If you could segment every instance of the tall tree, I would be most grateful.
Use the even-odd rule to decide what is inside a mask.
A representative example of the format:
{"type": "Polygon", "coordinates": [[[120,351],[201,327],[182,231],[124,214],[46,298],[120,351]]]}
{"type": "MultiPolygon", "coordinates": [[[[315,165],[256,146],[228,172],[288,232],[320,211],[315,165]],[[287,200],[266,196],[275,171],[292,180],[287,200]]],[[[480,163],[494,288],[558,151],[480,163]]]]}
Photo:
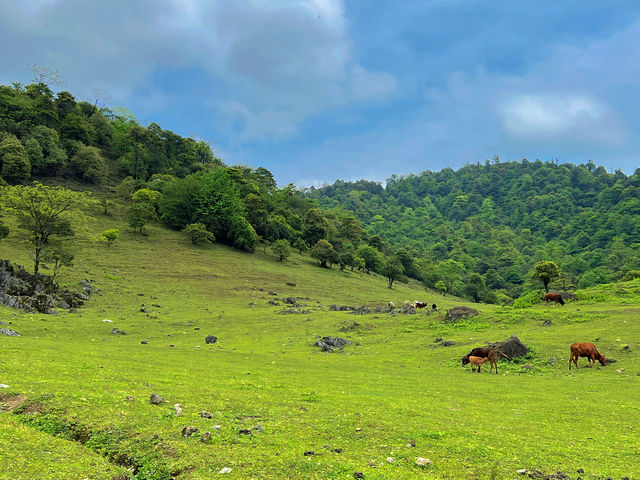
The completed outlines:
{"type": "Polygon", "coordinates": [[[541,261],[536,264],[531,272],[532,278],[541,281],[543,284],[546,292],[548,292],[548,286],[551,281],[560,275],[560,271],[558,267],[554,262],[550,261],[541,261]]]}

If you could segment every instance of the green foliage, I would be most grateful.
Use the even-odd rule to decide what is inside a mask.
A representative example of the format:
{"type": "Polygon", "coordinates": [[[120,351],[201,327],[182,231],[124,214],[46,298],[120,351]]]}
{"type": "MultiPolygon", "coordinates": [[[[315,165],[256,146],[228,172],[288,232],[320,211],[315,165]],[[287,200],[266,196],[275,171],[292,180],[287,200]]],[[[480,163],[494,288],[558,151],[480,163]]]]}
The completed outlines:
{"type": "Polygon", "coordinates": [[[375,248],[369,245],[363,244],[358,247],[357,252],[357,256],[364,260],[364,266],[368,274],[370,270],[371,271],[379,271],[384,264],[384,260],[382,254],[375,248]]]}
{"type": "Polygon", "coordinates": [[[215,241],[215,237],[213,233],[209,232],[204,224],[200,223],[195,223],[185,226],[184,232],[189,238],[194,245],[203,245],[212,243],[215,241]]]}
{"type": "Polygon", "coordinates": [[[306,242],[300,237],[296,237],[294,241],[292,246],[301,254],[302,254],[310,249],[309,248],[306,242]]]}
{"type": "Polygon", "coordinates": [[[523,308],[528,307],[542,303],[543,292],[539,290],[533,290],[521,296],[514,300],[513,307],[516,308],[523,308]]]}
{"type": "Polygon", "coordinates": [[[157,212],[158,202],[161,195],[160,192],[148,189],[141,189],[136,191],[132,197],[131,205],[128,211],[128,218],[129,224],[133,229],[141,234],[144,234],[144,226],[153,220],[157,218],[157,212]]]}
{"type": "Polygon", "coordinates": [[[288,241],[283,239],[275,241],[271,248],[272,252],[278,256],[280,261],[282,261],[287,258],[291,255],[291,247],[288,241]]]}
{"type": "Polygon", "coordinates": [[[34,272],[38,274],[41,255],[45,247],[49,245],[50,241],[56,238],[74,236],[72,227],[80,223],[83,219],[82,209],[88,205],[89,194],[85,192],[77,192],[60,187],[52,187],[43,185],[35,181],[32,186],[24,186],[2,187],[0,202],[5,209],[16,218],[18,228],[26,233],[28,241],[34,249],[34,272]]]}
{"type": "Polygon", "coordinates": [[[434,288],[440,291],[445,295],[447,291],[447,288],[445,284],[442,280],[438,280],[434,285],[434,288]]]}
{"type": "Polygon", "coordinates": [[[338,257],[332,245],[326,239],[321,239],[312,247],[310,255],[319,262],[320,266],[324,268],[330,268],[331,264],[338,262],[338,257]]]}
{"type": "Polygon", "coordinates": [[[72,173],[78,178],[91,183],[99,184],[104,181],[106,173],[106,164],[98,148],[90,146],[81,146],[70,160],[69,165],[72,173]]]}
{"type": "Polygon", "coordinates": [[[556,278],[560,275],[560,271],[558,267],[554,262],[548,261],[542,261],[535,264],[530,274],[533,279],[538,280],[542,282],[546,291],[548,292],[548,286],[551,281],[556,278]]]}
{"type": "Polygon", "coordinates": [[[1,174],[4,179],[10,182],[18,182],[30,178],[31,166],[27,152],[21,142],[14,135],[8,134],[4,138],[0,143],[0,156],[1,174]]]}
{"type": "Polygon", "coordinates": [[[52,281],[54,282],[61,268],[66,267],[73,266],[74,254],[70,247],[62,242],[58,242],[58,243],[51,245],[43,251],[42,261],[53,263],[53,272],[52,281]]]}
{"type": "Polygon", "coordinates": [[[382,269],[382,274],[387,277],[388,283],[388,287],[391,289],[394,281],[404,272],[403,266],[399,259],[395,258],[392,258],[387,260],[387,261],[382,269]]]}
{"type": "Polygon", "coordinates": [[[107,241],[107,246],[111,246],[115,240],[119,239],[119,229],[108,229],[102,232],[101,236],[107,241]]]}

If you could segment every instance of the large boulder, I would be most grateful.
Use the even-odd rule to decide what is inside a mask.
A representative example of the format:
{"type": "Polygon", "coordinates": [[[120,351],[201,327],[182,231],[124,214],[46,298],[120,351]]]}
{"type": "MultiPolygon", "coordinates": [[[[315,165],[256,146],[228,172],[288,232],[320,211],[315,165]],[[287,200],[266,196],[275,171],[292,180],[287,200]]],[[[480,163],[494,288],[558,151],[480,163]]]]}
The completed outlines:
{"type": "Polygon", "coordinates": [[[524,356],[529,353],[529,349],[522,343],[516,335],[510,335],[512,336],[503,341],[498,343],[492,343],[488,344],[488,346],[497,348],[501,352],[508,356],[511,360],[518,357],[524,356]]]}
{"type": "Polygon", "coordinates": [[[320,347],[322,352],[332,352],[336,349],[342,350],[344,346],[350,344],[350,341],[339,337],[327,337],[329,336],[321,338],[323,339],[316,341],[315,346],[320,347]]]}
{"type": "Polygon", "coordinates": [[[445,320],[447,322],[455,323],[464,318],[477,316],[479,313],[478,311],[472,308],[464,306],[457,306],[453,308],[446,311],[445,320]]]}

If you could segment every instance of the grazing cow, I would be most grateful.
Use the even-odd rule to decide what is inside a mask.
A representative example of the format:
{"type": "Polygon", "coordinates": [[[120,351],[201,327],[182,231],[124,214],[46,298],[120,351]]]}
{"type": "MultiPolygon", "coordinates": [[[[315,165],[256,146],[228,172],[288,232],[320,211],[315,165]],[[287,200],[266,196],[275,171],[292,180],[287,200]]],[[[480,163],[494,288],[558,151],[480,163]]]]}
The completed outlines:
{"type": "Polygon", "coordinates": [[[498,374],[497,360],[499,354],[508,359],[510,359],[505,354],[493,347],[478,347],[473,349],[470,353],[462,357],[462,367],[470,363],[470,358],[473,356],[477,357],[486,358],[490,361],[491,366],[490,373],[493,371],[494,365],[496,370],[496,374],[498,374]]]}
{"type": "Polygon", "coordinates": [[[558,304],[564,305],[564,301],[562,297],[559,293],[555,292],[550,292],[545,294],[544,299],[548,305],[550,301],[554,301],[554,306],[558,304]]]}
{"type": "Polygon", "coordinates": [[[468,358],[471,372],[475,371],[474,370],[474,367],[477,367],[477,372],[481,374],[481,366],[484,362],[489,361],[489,357],[469,356],[468,358]]]}
{"type": "Polygon", "coordinates": [[[414,308],[420,309],[424,308],[428,306],[428,304],[427,302],[415,301],[413,303],[414,308]]]}
{"type": "Polygon", "coordinates": [[[589,367],[592,367],[597,359],[604,367],[607,364],[604,356],[600,354],[593,343],[585,342],[587,343],[573,343],[570,347],[570,352],[569,369],[570,371],[572,362],[575,363],[576,368],[578,368],[578,358],[583,357],[587,357],[589,360],[589,367]]]}
{"type": "Polygon", "coordinates": [[[437,306],[436,304],[432,304],[432,310],[438,311],[437,310],[437,306]]]}
{"type": "Polygon", "coordinates": [[[393,309],[395,306],[394,302],[393,301],[389,301],[388,304],[389,307],[393,309]]]}

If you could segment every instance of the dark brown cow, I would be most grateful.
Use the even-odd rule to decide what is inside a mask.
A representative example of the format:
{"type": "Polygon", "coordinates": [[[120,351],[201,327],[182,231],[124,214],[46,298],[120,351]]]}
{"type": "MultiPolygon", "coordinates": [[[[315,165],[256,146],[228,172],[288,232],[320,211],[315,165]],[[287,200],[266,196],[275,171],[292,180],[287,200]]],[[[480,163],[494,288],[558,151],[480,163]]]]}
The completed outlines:
{"type": "Polygon", "coordinates": [[[606,360],[604,356],[600,354],[593,343],[586,342],[584,343],[573,343],[570,347],[570,352],[569,369],[570,371],[572,362],[575,363],[576,368],[578,368],[578,359],[581,357],[587,357],[589,360],[589,367],[592,367],[597,359],[604,367],[606,364],[606,360]]]}
{"type": "Polygon", "coordinates": [[[420,309],[424,308],[428,306],[428,303],[426,302],[414,301],[413,304],[414,308],[419,309],[420,309]]]}
{"type": "Polygon", "coordinates": [[[493,347],[478,347],[473,349],[470,353],[462,357],[462,366],[466,366],[469,362],[469,357],[473,356],[478,357],[484,358],[488,358],[491,366],[490,373],[493,371],[494,365],[496,370],[496,374],[498,374],[497,360],[499,354],[508,359],[506,355],[493,347]]]}
{"type": "Polygon", "coordinates": [[[546,300],[547,306],[551,300],[552,301],[553,301],[555,306],[559,303],[564,306],[564,301],[562,297],[559,293],[555,292],[548,292],[550,293],[546,293],[543,299],[546,300]]]}

